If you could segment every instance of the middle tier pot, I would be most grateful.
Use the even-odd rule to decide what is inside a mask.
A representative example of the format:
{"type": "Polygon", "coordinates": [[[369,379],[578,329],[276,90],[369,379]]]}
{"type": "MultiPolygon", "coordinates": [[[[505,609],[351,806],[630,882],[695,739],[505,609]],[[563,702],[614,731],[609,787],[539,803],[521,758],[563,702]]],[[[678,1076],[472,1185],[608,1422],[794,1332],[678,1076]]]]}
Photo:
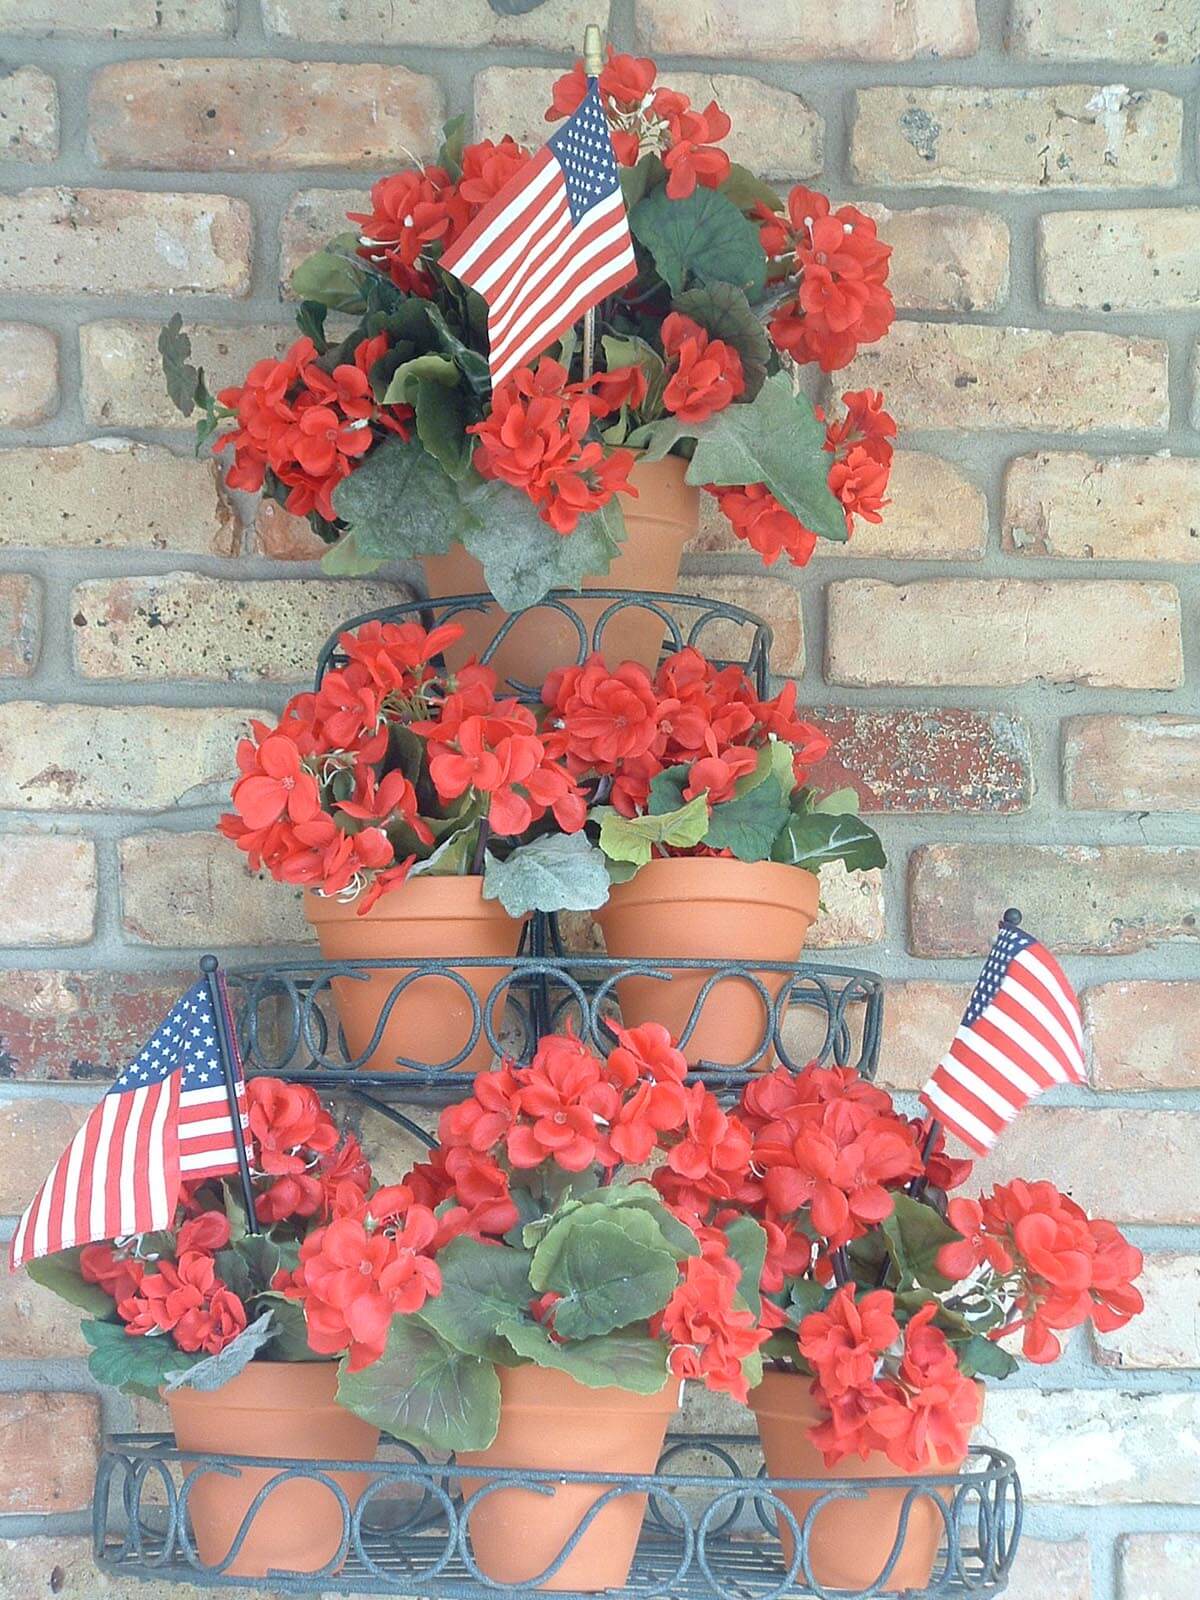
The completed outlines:
{"type": "MultiPolygon", "coordinates": [[[[637,494],[619,494],[627,531],[623,545],[607,573],[584,578],[582,587],[647,592],[673,592],[684,547],[698,530],[699,491],[683,481],[688,463],[679,457],[670,457],[654,462],[636,461],[628,481],[637,494]]],[[[490,660],[503,682],[539,687],[551,671],[578,659],[579,635],[571,620],[550,608],[535,607],[515,623],[490,660]]],[[[658,662],[667,628],[661,617],[636,605],[622,610],[605,625],[601,650],[611,667],[627,659],[638,661],[652,673],[658,662]]],[[[488,592],[481,564],[459,544],[446,554],[422,559],[430,598],[488,592]]],[[[466,629],[460,644],[445,653],[452,668],[485,650],[509,615],[494,602],[480,612],[462,612],[453,619],[466,629]]],[[[563,600],[580,619],[589,635],[611,600],[563,600]]]]}
{"type": "MultiPolygon", "coordinates": [[[[433,1069],[454,1059],[470,1045],[476,1020],[471,995],[479,1002],[480,1036],[453,1070],[471,1074],[489,1068],[494,1054],[481,1023],[488,1018],[488,997],[499,984],[499,996],[491,1006],[493,1030],[499,1026],[504,1004],[505,967],[457,968],[448,965],[446,973],[415,977],[392,999],[393,993],[408,975],[404,968],[364,968],[361,975],[333,978],[331,986],[350,1057],[357,1059],[368,1049],[380,1018],[387,1014],[379,1041],[358,1067],[371,1072],[404,1071],[398,1060],[433,1069]]],[[[399,888],[383,895],[363,917],[357,914],[356,903],[305,893],[305,912],[316,932],[323,960],[341,962],[415,959],[515,957],[525,921],[510,917],[497,900],[483,899],[481,876],[421,876],[408,878],[399,888]]]]}
{"type": "Polygon", "coordinates": [[[755,1066],[767,1071],[774,1062],[767,997],[775,1003],[789,978],[783,973],[753,969],[753,961],[798,962],[819,902],[819,878],[803,869],[772,862],[745,863],[724,857],[676,857],[650,861],[627,882],[613,886],[607,904],[594,913],[610,956],[664,964],[671,977],[632,976],[616,982],[617,997],[626,1028],[657,1020],[680,1039],[713,972],[670,967],[669,957],[736,962],[747,966],[752,976],[730,975],[712,984],[699,1009],[694,1030],[681,1047],[691,1065],[702,1061],[724,1067],[755,1066]]]}

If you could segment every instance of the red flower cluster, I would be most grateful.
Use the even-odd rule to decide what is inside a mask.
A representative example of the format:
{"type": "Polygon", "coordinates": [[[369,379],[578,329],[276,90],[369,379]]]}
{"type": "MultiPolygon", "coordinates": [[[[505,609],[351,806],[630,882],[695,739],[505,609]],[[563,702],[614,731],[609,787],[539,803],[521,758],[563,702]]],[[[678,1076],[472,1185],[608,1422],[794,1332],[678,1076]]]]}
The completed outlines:
{"type": "MultiPolygon", "coordinates": [[[[658,68],[651,59],[615,53],[609,45],[608,60],[599,77],[599,91],[608,116],[614,151],[619,165],[634,166],[644,154],[660,154],[668,174],[667,195],[674,200],[688,197],[698,185],[715,189],[730,175],[730,157],[714,146],[730,132],[731,121],[713,100],[703,112],[693,107],[687,94],[654,85],[658,68]]],[[[548,122],[571,115],[582,103],[588,87],[583,62],[578,60],[572,70],[554,83],[552,104],[545,114],[548,122]]]]}
{"type": "Polygon", "coordinates": [[[116,1300],[116,1311],[129,1337],[169,1334],[180,1351],[216,1355],[245,1329],[248,1320],[243,1302],[217,1275],[214,1256],[230,1242],[230,1225],[224,1213],[203,1212],[183,1224],[175,1240],[175,1259],[162,1257],[152,1262],[142,1262],[106,1245],[88,1246],[81,1254],[80,1269],[86,1281],[97,1283],[116,1300]]]}
{"type": "Polygon", "coordinates": [[[728,1393],[742,1404],[748,1401],[749,1389],[742,1363],[770,1337],[769,1330],[757,1326],[753,1315],[735,1302],[741,1271],[728,1252],[726,1238],[719,1230],[707,1229],[702,1240],[702,1254],[685,1262],[683,1277],[663,1312],[650,1323],[654,1336],[665,1336],[672,1342],[671,1371],[681,1378],[699,1378],[712,1390],[728,1393]]]}
{"type": "Polygon", "coordinates": [[[564,536],[574,530],[581,515],[601,508],[619,491],[636,494],[626,481],[635,458],[632,451],[620,449],[607,452],[599,442],[585,438],[594,417],[608,415],[631,392],[622,368],[585,382],[569,383],[566,370],[550,357],[542,357],[536,369],[521,367],[494,392],[489,416],[466,430],[480,439],[472,463],[483,478],[497,479],[522,490],[539,509],[542,519],[564,536]]]}
{"type": "Polygon", "coordinates": [[[248,1079],[247,1094],[250,1127],[258,1172],[270,1187],[259,1186],[256,1207],[258,1219],[267,1225],[292,1218],[329,1217],[336,1207],[355,1203],[371,1185],[371,1170],[354,1135],[343,1137],[311,1088],[264,1077],[248,1079]]]}
{"type": "Polygon", "coordinates": [[[737,779],[754,769],[760,752],[772,735],[792,745],[794,781],[802,783],[809,767],[824,758],[830,744],[821,730],[795,716],[796,685],[792,683],[771,700],[759,700],[746,674],[736,666],[719,669],[691,646],[665,659],[652,679],[643,667],[629,661],[611,672],[598,654],[583,664],[553,671],[544,686],[543,699],[551,714],[544,736],[552,757],[565,759],[567,769],[575,778],[596,777],[610,782],[612,804],[626,817],[645,811],[652,781],[669,766],[690,766],[686,798],[705,793],[713,806],[732,798],[737,779]]]}
{"type": "Polygon", "coordinates": [[[668,375],[663,394],[663,405],[683,422],[698,424],[730,404],[746,390],[741,357],[735,348],[722,340],[710,337],[706,330],[687,316],[672,311],[663,322],[661,334],[668,375]]]}
{"type": "Polygon", "coordinates": [[[378,406],[369,381],[370,368],[387,350],[386,334],[363,340],[355,350],[353,364],[343,363],[328,372],[318,364],[313,340],[301,337],[281,359],[266,358],[252,366],[243,384],[222,390],[217,398],[236,415],[237,427],[215,439],[213,448],[218,452],[232,444],[235,460],[225,479],[231,487],[253,492],[262,488],[267,470],[289,488],[285,509],[300,517],[315,511],[328,521],[335,518],[331,492],[375,442],[374,427],[408,436],[409,406],[378,406]]]}
{"type": "Polygon", "coordinates": [[[796,293],[777,310],[768,327],[775,344],[799,363],[815,361],[825,373],[848,366],[860,345],[880,340],[894,320],[894,303],[886,285],[891,247],[879,242],[874,221],[851,205],[832,212],[826,196],[798,185],[789,192],[786,218],[760,204],[755,211],[761,223],[760,238],[767,256],[778,263],[779,276],[797,278],[796,293]]]}

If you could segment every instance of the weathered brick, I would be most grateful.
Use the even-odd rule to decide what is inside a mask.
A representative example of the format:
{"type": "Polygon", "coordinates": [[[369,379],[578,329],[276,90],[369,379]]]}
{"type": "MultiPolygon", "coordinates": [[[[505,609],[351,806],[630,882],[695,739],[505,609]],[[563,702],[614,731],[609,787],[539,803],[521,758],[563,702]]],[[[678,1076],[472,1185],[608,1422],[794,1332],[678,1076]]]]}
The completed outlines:
{"type": "Polygon", "coordinates": [[[1028,809],[1032,791],[1029,738],[1025,725],[1011,716],[956,709],[869,709],[815,707],[808,712],[832,740],[831,755],[811,770],[810,783],[824,792],[848,786],[857,790],[860,812],[944,813],[963,812],[1008,813],[1028,809]]]}
{"type": "MultiPolygon", "coordinates": [[[[0,1281],[0,1360],[21,1359],[43,1360],[58,1357],[78,1357],[86,1354],[88,1348],[80,1331],[80,1311],[22,1273],[12,1275],[5,1273],[0,1281]]],[[[0,1600],[5,1594],[0,1579],[0,1600]]]]}
{"type": "Polygon", "coordinates": [[[184,990],[195,981],[195,971],[183,968],[164,971],[132,971],[8,970],[0,972],[0,1077],[17,1080],[82,1082],[109,1080],[135,1055],[184,990]]]}
{"type": "Polygon", "coordinates": [[[987,311],[1000,309],[1008,297],[1010,244],[1008,224],[997,214],[962,205],[926,206],[896,211],[880,204],[865,204],[860,208],[876,220],[879,236],[893,247],[887,284],[899,310],[987,311]]]}
{"type": "MultiPolygon", "coordinates": [[[[1194,1504],[1200,1492],[1200,1396],[1193,1394],[1140,1394],[1104,1389],[1042,1391],[990,1384],[980,1437],[1016,1457],[1024,1490],[1030,1501],[1072,1504],[1194,1504]]],[[[1043,1600],[1051,1600],[1050,1591],[1042,1591],[1043,1600]]]]}
{"type": "Polygon", "coordinates": [[[114,438],[101,438],[70,445],[0,451],[0,547],[94,547],[230,555],[236,552],[240,536],[237,518],[221,490],[218,469],[212,461],[174,455],[167,447],[114,438]]]}
{"type": "MultiPolygon", "coordinates": [[[[985,495],[958,467],[940,457],[902,449],[894,455],[888,487],[888,503],[878,524],[858,520],[851,538],[845,544],[820,540],[814,559],[831,558],[905,559],[970,561],[982,557],[987,543],[988,513],[985,495]]],[[[700,529],[686,549],[693,554],[748,552],[748,547],[736,538],[712,496],[702,495],[700,529]]]]}
{"type": "Polygon", "coordinates": [[[1090,1553],[1086,1539],[1059,1542],[1022,1535],[1005,1593],[1006,1600],[1091,1600],[1090,1553]]]}
{"type": "Polygon", "coordinates": [[[83,1511],[90,1506],[100,1443],[100,1419],[98,1398],[88,1395],[30,1392],[0,1394],[0,1511],[18,1514],[83,1511]]]}
{"type": "Polygon", "coordinates": [[[1114,212],[1056,212],[1037,218],[1037,253],[1039,290],[1042,305],[1071,309],[1113,311],[1189,310],[1200,300],[1200,207],[1172,207],[1114,212]]]}
{"type": "Polygon", "coordinates": [[[57,157],[59,145],[59,114],[57,90],[54,79],[37,67],[23,66],[10,71],[0,82],[0,158],[24,161],[52,161],[57,157]]]}
{"type": "Polygon", "coordinates": [[[1182,126],[1182,101],[1176,96],[1156,91],[1071,84],[1052,87],[881,87],[858,90],[850,153],[850,174],[859,183],[925,187],[947,185],[1002,192],[1068,187],[1087,188],[1171,187],[1178,181],[1182,126]]]}
{"type": "Polygon", "coordinates": [[[152,193],[115,189],[40,188],[0,196],[0,291],[78,295],[157,293],[197,293],[243,297],[249,292],[252,227],[248,203],[225,195],[188,193],[152,193]]]}
{"type": "Polygon", "coordinates": [[[96,850],[91,841],[71,835],[0,834],[0,903],[5,911],[0,941],[15,948],[86,945],[94,931],[96,892],[96,850]]]}
{"type": "Polygon", "coordinates": [[[910,982],[890,984],[886,987],[879,1071],[880,1080],[893,1089],[917,1090],[923,1086],[959,1025],[970,996],[971,983],[938,983],[915,980],[910,982]]]}
{"type": "Polygon", "coordinates": [[[1039,681],[1133,688],[1175,688],[1183,683],[1179,594],[1171,584],[1134,582],[938,579],[898,586],[871,579],[848,579],[829,585],[826,678],[831,683],[859,686],[1005,686],[1039,681]]]}
{"type": "Polygon", "coordinates": [[[215,682],[277,681],[296,684],[310,678],[319,647],[344,619],[389,602],[402,603],[409,592],[396,584],[291,579],[240,583],[180,572],[154,577],[92,580],[78,585],[72,598],[76,664],[84,677],[135,680],[174,678],[215,682]]]}
{"type": "Polygon", "coordinates": [[[1146,1254],[1143,1273],[1137,1282],[1145,1301],[1145,1310],[1123,1328],[1108,1333],[1092,1332],[1098,1360],[1104,1366],[1144,1369],[1196,1368],[1200,1366],[1200,1260],[1200,1255],[1159,1252],[1146,1254]]]}
{"type": "Polygon", "coordinates": [[[1056,951],[1121,955],[1169,940],[1200,941],[1200,847],[1120,845],[1094,847],[980,843],[919,846],[909,858],[909,901],[911,950],[922,957],[965,956],[986,953],[994,936],[997,917],[1007,905],[1019,904],[1029,925],[1056,951]]]}
{"type": "Polygon", "coordinates": [[[312,529],[306,518],[291,515],[277,502],[263,497],[256,509],[254,526],[258,553],[270,559],[296,561],[318,561],[328,547],[312,529]]]}
{"type": "Polygon", "coordinates": [[[1191,0],[1088,0],[1083,6],[1076,0],[1014,0],[1008,20],[1007,41],[1012,54],[1031,60],[1110,61],[1188,65],[1200,55],[1200,16],[1191,0]]]}
{"type": "Polygon", "coordinates": [[[119,846],[123,930],[133,941],[165,947],[206,949],[212,946],[275,945],[308,942],[310,935],[301,910],[302,890],[248,872],[244,857],[230,842],[210,832],[179,833],[154,831],[121,839],[119,846]]]}
{"type": "Polygon", "coordinates": [[[31,324],[13,322],[0,324],[0,426],[19,426],[41,422],[57,411],[59,400],[59,359],[57,338],[51,330],[31,324]]]}
{"type": "MultiPolygon", "coordinates": [[[[714,99],[732,119],[733,128],[721,146],[731,158],[758,173],[795,179],[813,176],[822,169],[823,119],[800,95],[747,76],[673,71],[669,75],[670,87],[686,94],[701,108],[714,99]]],[[[474,81],[474,125],[476,136],[498,139],[506,132],[531,148],[542,144],[550,131],[542,114],[551,101],[551,89],[563,69],[491,66],[478,73],[474,81]]]]}
{"type": "Polygon", "coordinates": [[[1200,812],[1200,718],[1163,714],[1145,716],[1125,715],[1100,715],[1068,719],[1064,725],[1063,748],[1064,797],[1072,808],[1088,810],[1129,810],[1141,812],[1200,812]]]}
{"type": "MultiPolygon", "coordinates": [[[[805,642],[799,589],[784,580],[769,577],[724,574],[718,577],[681,576],[676,585],[678,592],[703,598],[714,597],[741,607],[764,619],[773,630],[771,668],[777,675],[803,676],[805,661],[805,642]]],[[[746,627],[736,622],[715,621],[704,630],[697,644],[709,655],[733,660],[744,659],[752,638],[746,627]]],[[[690,627],[698,613],[682,614],[684,623],[690,627]]]]}
{"type": "Polygon", "coordinates": [[[969,0],[840,0],[836,6],[812,6],[808,0],[773,0],[772,5],[746,4],[744,0],[710,0],[700,9],[684,0],[636,0],[636,23],[639,45],[652,52],[800,61],[832,59],[899,61],[928,56],[947,58],[974,55],[980,41],[975,9],[969,0]]]}
{"type": "Polygon", "coordinates": [[[607,25],[608,0],[548,0],[524,10],[492,7],[487,0],[439,0],[438,5],[396,5],[387,0],[362,0],[350,7],[342,0],[262,0],[263,21],[267,31],[309,43],[343,43],[357,47],[378,44],[457,46],[502,46],[525,45],[560,52],[579,52],[588,22],[607,25]]]}
{"type": "Polygon", "coordinates": [[[1167,455],[1099,457],[1080,452],[1037,452],[1012,459],[1006,471],[1003,522],[1003,547],[1026,556],[1047,556],[1059,559],[1185,562],[1200,562],[1200,458],[1167,455]]]}
{"type": "MultiPolygon", "coordinates": [[[[88,1115],[89,1105],[48,1098],[17,1100],[0,1100],[0,1151],[5,1159],[0,1164],[0,1214],[19,1215],[31,1199],[43,1177],[60,1157],[88,1115]]],[[[0,1427],[0,1452],[3,1448],[3,1431],[0,1427]]]]}
{"type": "Polygon", "coordinates": [[[38,659],[41,631],[41,586],[39,580],[25,573],[0,574],[0,676],[25,677],[31,673],[38,659]]]}
{"type": "Polygon", "coordinates": [[[155,706],[118,707],[10,701],[0,705],[0,747],[5,753],[0,768],[0,808],[36,811],[160,811],[223,800],[235,771],[234,752],[251,712],[235,709],[191,709],[155,706]]]}
{"type": "MultiPolygon", "coordinates": [[[[85,420],[102,427],[195,429],[196,413],[186,419],[168,398],[157,343],[161,322],[113,319],[87,323],[80,328],[82,397],[85,420]]],[[[242,380],[255,361],[280,354],[299,336],[294,326],[258,323],[234,327],[185,323],[184,330],[192,342],[192,361],[204,369],[207,384],[213,393],[242,380]]]]}
{"type": "Polygon", "coordinates": [[[820,910],[805,942],[810,949],[854,948],[877,943],[884,935],[884,902],[882,873],[877,869],[849,874],[840,862],[821,868],[820,910]]]}
{"type": "Polygon", "coordinates": [[[1118,1600],[1192,1600],[1200,1590],[1200,1533],[1141,1533],[1124,1535],[1118,1541],[1118,1600]]]}
{"type": "Polygon", "coordinates": [[[235,0],[87,0],[86,5],[77,0],[0,0],[0,33],[39,36],[153,38],[223,36],[233,32],[235,0]]]}
{"type": "Polygon", "coordinates": [[[1095,1087],[1108,1091],[1189,1089],[1200,1088],[1200,1033],[1195,1022],[1200,1010],[1200,981],[1144,981],[1115,981],[1088,987],[1082,999],[1085,1023],[1090,1039],[1095,1087]]]}
{"type": "Polygon", "coordinates": [[[443,94],[435,80],[401,66],[213,58],[193,60],[129,60],[102,68],[93,78],[88,127],[96,154],[103,166],[196,171],[233,171],[331,167],[372,169],[393,164],[399,149],[432,156],[444,114],[443,94]]]}
{"type": "Polygon", "coordinates": [[[364,189],[310,189],[298,191],[289,201],[280,224],[280,287],[285,298],[292,298],[290,287],[291,275],[301,260],[324,247],[329,238],[352,229],[356,226],[347,220],[347,211],[370,212],[369,197],[364,189]]]}
{"type": "Polygon", "coordinates": [[[999,429],[1074,433],[1092,430],[1160,429],[1168,425],[1167,348],[1163,341],[1098,332],[898,322],[878,345],[862,347],[848,368],[837,375],[836,392],[867,387],[884,389],[889,409],[903,429],[999,429]]]}

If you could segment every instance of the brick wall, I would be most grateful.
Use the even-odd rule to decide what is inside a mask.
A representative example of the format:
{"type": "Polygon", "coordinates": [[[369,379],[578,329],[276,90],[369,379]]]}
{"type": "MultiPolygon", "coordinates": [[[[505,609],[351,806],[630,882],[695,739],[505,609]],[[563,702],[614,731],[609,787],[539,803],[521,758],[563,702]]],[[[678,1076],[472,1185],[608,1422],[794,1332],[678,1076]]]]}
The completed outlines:
{"type": "MultiPolygon", "coordinates": [[[[782,179],[809,179],[871,208],[896,249],[893,278],[902,319],[885,342],[861,353],[843,386],[881,385],[904,430],[889,518],[801,574],[768,576],[706,525],[689,560],[689,583],[751,603],[777,624],[777,666],[834,725],[893,859],[882,881],[831,886],[819,946],[889,977],[886,1078],[912,1089],[956,1023],[997,908],[1014,900],[1063,955],[1086,1000],[1094,1083],[1021,1120],[997,1164],[1054,1175],[1130,1228],[1149,1253],[1149,1312],[1141,1322],[991,1396],[988,1431],[1020,1456],[1032,1507],[1018,1600],[1191,1600],[1200,1588],[1198,1237],[1200,811],[1200,449],[1195,337],[1200,321],[1197,0],[979,0],[872,0],[612,0],[612,37],[654,52],[682,88],[707,83],[735,117],[734,155],[782,179]]],[[[205,365],[223,381],[290,338],[280,281],[400,149],[429,153],[442,115],[473,108],[479,131],[537,129],[545,86],[606,0],[551,0],[513,18],[464,0],[0,0],[0,940],[0,1214],[18,1210],[120,1055],[148,1026],[206,946],[236,956],[304,938],[295,904],[281,888],[246,879],[234,852],[209,832],[237,724],[248,710],[278,706],[336,620],[400,591],[381,582],[322,581],[303,525],[226,500],[163,397],[153,350],[158,323],[180,308],[205,365]]],[[[81,1537],[99,1425],[129,1422],[126,1403],[96,1396],[83,1374],[75,1319],[21,1281],[1,1281],[0,1311],[0,1598],[101,1594],[81,1537]]]]}

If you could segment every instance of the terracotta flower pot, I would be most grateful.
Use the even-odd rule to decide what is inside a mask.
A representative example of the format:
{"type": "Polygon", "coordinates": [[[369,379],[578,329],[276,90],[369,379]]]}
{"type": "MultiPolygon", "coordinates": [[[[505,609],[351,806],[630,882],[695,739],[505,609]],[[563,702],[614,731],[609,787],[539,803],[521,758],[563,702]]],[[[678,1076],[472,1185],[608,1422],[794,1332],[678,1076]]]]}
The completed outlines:
{"type": "MultiPolygon", "coordinates": [[[[688,463],[679,458],[668,457],[655,463],[637,462],[629,475],[638,497],[619,494],[628,534],[608,573],[584,578],[582,587],[664,592],[674,590],[683,549],[698,529],[699,491],[683,482],[688,463]]],[[[539,686],[551,670],[577,658],[579,640],[573,623],[551,610],[540,609],[519,621],[501,644],[491,662],[503,681],[539,686]]],[[[616,616],[605,628],[603,653],[611,665],[630,658],[653,670],[659,660],[665,629],[659,616],[634,607],[616,616]]],[[[430,598],[488,591],[481,564],[459,544],[444,556],[426,556],[423,561],[430,598]]],[[[458,666],[470,656],[481,654],[509,614],[494,604],[481,613],[463,613],[454,619],[467,629],[461,643],[447,655],[450,666],[458,666]]],[[[609,601],[570,603],[589,633],[609,601]]]]}
{"type": "MultiPolygon", "coordinates": [[[[613,886],[608,902],[594,914],[610,956],[668,961],[669,957],[796,962],[818,910],[819,882],[814,873],[774,862],[744,863],[730,858],[676,857],[650,861],[629,882],[613,886]]],[[[691,1065],[703,1061],[729,1066],[757,1064],[765,1071],[773,1060],[762,993],[748,980],[732,977],[715,985],[703,1001],[693,1033],[682,1047],[691,1065]]],[[[617,994],[626,1027],[653,1020],[663,1023],[679,1038],[711,974],[675,968],[671,979],[632,977],[617,983],[617,994]]],[[[774,1000],[786,981],[784,974],[759,971],[755,976],[774,1000]]]]}
{"type": "MultiPolygon", "coordinates": [[[[524,922],[509,917],[498,901],[483,898],[480,876],[418,876],[380,898],[365,916],[358,916],[355,905],[308,892],[305,897],[306,916],[315,929],[324,960],[343,961],[395,958],[512,957],[518,948],[524,922]]],[[[453,968],[461,981],[442,975],[416,978],[395,998],[379,1041],[360,1069],[378,1072],[401,1071],[397,1057],[432,1067],[453,1059],[469,1043],[473,1027],[472,991],[483,1008],[493,987],[504,977],[504,967],[492,968],[453,968]]],[[[394,987],[406,978],[402,967],[331,980],[334,998],[349,1051],[355,1059],[366,1050],[394,987]]],[[[489,1067],[494,1054],[484,1032],[456,1069],[471,1074],[489,1067]]],[[[499,1024],[504,1002],[499,998],[492,1009],[493,1027],[499,1024]]]]}
{"type": "MultiPolygon", "coordinates": [[[[253,1361],[235,1378],[215,1392],[183,1388],[165,1393],[178,1448],[225,1454],[271,1455],[305,1460],[330,1459],[373,1461],[380,1431],[336,1403],[337,1368],[335,1363],[253,1361]]],[[[254,1514],[240,1549],[226,1570],[227,1574],[258,1578],[273,1570],[315,1572],[328,1565],[337,1555],[344,1529],[342,1508],[327,1486],[313,1480],[291,1479],[271,1491],[254,1514]]],[[[223,1562],[256,1495],[279,1474],[279,1468],[243,1467],[235,1477],[207,1470],[197,1477],[187,1499],[190,1524],[199,1559],[209,1567],[223,1562]]],[[[370,1480],[366,1473],[330,1473],[353,1506],[370,1480]]],[[[185,1472],[197,1464],[184,1459],[185,1472]]]]}
{"type": "MultiPolygon", "coordinates": [[[[883,1453],[872,1453],[864,1460],[853,1454],[827,1469],[822,1452],[809,1439],[808,1430],[826,1416],[811,1394],[811,1380],[801,1374],[769,1371],[749,1398],[756,1416],[768,1475],[775,1478],[836,1479],[895,1479],[897,1488],[871,1490],[858,1500],[841,1499],[828,1502],[814,1517],[808,1542],[812,1576],[821,1587],[858,1590],[870,1588],[880,1577],[894,1547],[910,1474],[897,1467],[883,1453]]],[[[945,1538],[945,1521],[927,1494],[913,1500],[903,1544],[886,1584],[886,1592],[924,1589],[928,1585],[938,1551],[945,1538]]],[[[818,1492],[786,1491],[779,1495],[803,1529],[805,1515],[820,1497],[818,1492]]],[[[935,1460],[924,1470],[937,1473],[957,1473],[966,1456],[935,1460]]],[[[784,1517],[777,1520],[785,1560],[792,1561],[795,1540],[784,1517]]],[[[803,1588],[806,1575],[797,1573],[796,1584],[803,1588]]],[[[939,1491],[949,1503],[951,1490],[939,1491]]],[[[981,1416],[983,1390],[979,1385],[981,1416]]]]}
{"type": "MultiPolygon", "coordinates": [[[[678,1408],[681,1383],[672,1378],[658,1394],[640,1395],[613,1388],[589,1389],[561,1372],[524,1365],[500,1369],[501,1409],[498,1436],[489,1449],[458,1454],[459,1467],[522,1468],[558,1471],[652,1473],[659,1459],[669,1421],[678,1408]]],[[[471,1549],[482,1573],[499,1584],[527,1584],[551,1565],[586,1514],[606,1491],[601,1485],[569,1484],[556,1487],[550,1497],[524,1489],[501,1489],[490,1491],[468,1515],[471,1549]]],[[[614,1498],[600,1510],[558,1572],[540,1587],[549,1590],[591,1591],[625,1586],[645,1513],[645,1494],[627,1494],[614,1498]]],[[[461,1488],[468,1499],[482,1484],[464,1471],[461,1488]]]]}

